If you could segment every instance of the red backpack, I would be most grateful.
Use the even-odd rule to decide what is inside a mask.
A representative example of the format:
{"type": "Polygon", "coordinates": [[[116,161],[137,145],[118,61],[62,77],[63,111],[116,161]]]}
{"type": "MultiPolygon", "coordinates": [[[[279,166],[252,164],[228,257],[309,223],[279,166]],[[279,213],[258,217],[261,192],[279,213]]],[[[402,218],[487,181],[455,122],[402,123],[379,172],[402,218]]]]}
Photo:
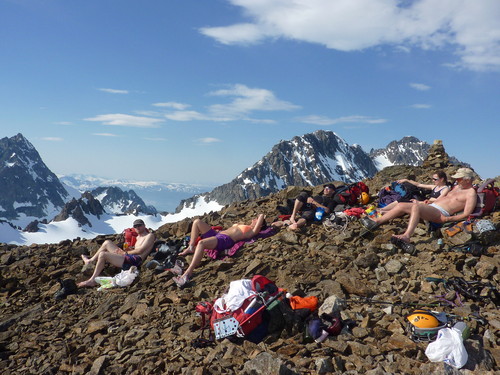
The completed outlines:
{"type": "Polygon", "coordinates": [[[336,189],[334,199],[337,203],[349,206],[353,206],[358,205],[361,194],[364,192],[368,194],[369,190],[368,186],[363,182],[360,181],[349,185],[342,186],[336,189]]]}
{"type": "Polygon", "coordinates": [[[239,325],[237,336],[245,336],[249,334],[262,323],[262,315],[266,306],[268,301],[273,300],[278,297],[280,292],[276,285],[269,279],[261,275],[255,275],[251,280],[252,290],[256,293],[246,299],[240,307],[234,311],[218,311],[214,304],[203,302],[197,305],[195,309],[201,315],[204,322],[208,323],[208,317],[209,317],[211,329],[215,331],[214,326],[231,317],[235,318],[239,325]]]}
{"type": "Polygon", "coordinates": [[[472,216],[478,217],[489,214],[491,212],[495,209],[498,198],[500,195],[500,189],[494,186],[495,182],[495,179],[489,179],[482,184],[476,188],[477,194],[477,200],[476,207],[473,212],[472,216]]]}
{"type": "Polygon", "coordinates": [[[133,247],[135,244],[136,243],[138,234],[134,228],[126,228],[122,233],[122,234],[124,238],[124,244],[127,244],[129,248],[130,247],[133,247]]]}

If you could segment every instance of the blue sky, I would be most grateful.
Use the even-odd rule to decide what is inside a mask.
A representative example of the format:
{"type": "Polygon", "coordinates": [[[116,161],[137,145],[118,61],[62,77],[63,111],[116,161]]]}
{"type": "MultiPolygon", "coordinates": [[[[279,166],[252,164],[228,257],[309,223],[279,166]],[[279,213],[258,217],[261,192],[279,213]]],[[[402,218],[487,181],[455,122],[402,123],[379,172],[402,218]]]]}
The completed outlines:
{"type": "Polygon", "coordinates": [[[210,184],[226,183],[264,156],[277,142],[320,129],[334,131],[350,144],[360,144],[366,151],[384,146],[409,134],[429,143],[441,138],[448,153],[472,165],[483,178],[500,175],[497,152],[500,133],[500,0],[425,0],[421,1],[357,0],[141,0],[0,0],[0,110],[1,137],[10,137],[20,132],[35,146],[50,169],[57,174],[80,173],[115,178],[210,184]]]}

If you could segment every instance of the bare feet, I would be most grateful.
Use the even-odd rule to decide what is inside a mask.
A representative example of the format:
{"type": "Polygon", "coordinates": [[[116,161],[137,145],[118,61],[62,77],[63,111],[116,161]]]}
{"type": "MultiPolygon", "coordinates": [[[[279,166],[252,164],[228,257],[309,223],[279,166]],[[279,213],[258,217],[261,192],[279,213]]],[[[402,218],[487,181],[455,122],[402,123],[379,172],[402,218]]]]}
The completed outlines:
{"type": "Polygon", "coordinates": [[[85,255],[82,254],[81,257],[84,262],[85,265],[89,264],[91,262],[90,258],[89,258],[85,255]]]}
{"type": "Polygon", "coordinates": [[[195,252],[190,245],[189,247],[185,249],[185,250],[178,254],[178,256],[183,256],[191,254],[195,254],[193,253],[195,252]]]}
{"type": "Polygon", "coordinates": [[[77,285],[79,288],[86,287],[94,287],[98,285],[94,280],[89,279],[89,280],[84,281],[77,284],[77,285]]]}

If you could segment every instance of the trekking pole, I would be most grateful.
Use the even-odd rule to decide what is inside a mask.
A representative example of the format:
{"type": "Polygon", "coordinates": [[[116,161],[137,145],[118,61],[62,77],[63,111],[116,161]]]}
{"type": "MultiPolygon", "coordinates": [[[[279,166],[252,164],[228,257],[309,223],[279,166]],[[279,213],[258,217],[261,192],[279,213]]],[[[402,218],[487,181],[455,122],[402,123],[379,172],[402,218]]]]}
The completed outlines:
{"type": "Polygon", "coordinates": [[[360,299],[341,299],[341,301],[346,303],[350,302],[355,303],[380,304],[383,304],[397,306],[403,306],[403,307],[407,306],[420,307],[439,307],[441,303],[429,303],[407,302],[392,302],[388,301],[374,300],[370,298],[364,297],[357,297],[360,299]]]}

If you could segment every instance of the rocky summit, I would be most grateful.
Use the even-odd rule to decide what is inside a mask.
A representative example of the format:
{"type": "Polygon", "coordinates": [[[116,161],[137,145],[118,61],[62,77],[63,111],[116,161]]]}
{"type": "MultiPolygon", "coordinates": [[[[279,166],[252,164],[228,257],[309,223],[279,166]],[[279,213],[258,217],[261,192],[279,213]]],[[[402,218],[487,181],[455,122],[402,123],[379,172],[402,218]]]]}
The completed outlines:
{"type": "MultiPolygon", "coordinates": [[[[169,272],[157,273],[142,266],[138,277],[130,287],[103,290],[81,289],[59,301],[53,297],[60,287],[58,279],[85,280],[89,275],[82,273],[82,254],[94,253],[105,239],[117,240],[116,236],[100,236],[92,240],[67,240],[56,245],[0,246],[0,312],[0,373],[6,374],[340,374],[495,374],[500,372],[500,318],[493,288],[499,287],[500,241],[497,228],[486,237],[467,230],[452,237],[444,235],[442,246],[422,222],[412,239],[417,251],[413,254],[403,253],[390,243],[391,234],[402,232],[408,221],[402,217],[361,237],[362,227],[358,219],[349,220],[346,225],[329,226],[313,224],[296,233],[281,227],[275,235],[246,244],[231,258],[216,261],[206,257],[186,288],[180,289],[175,285],[169,272]],[[231,281],[251,277],[257,274],[265,275],[293,295],[317,296],[320,305],[331,296],[342,299],[342,318],[356,323],[321,343],[307,342],[300,330],[285,330],[268,336],[260,342],[221,340],[208,347],[192,347],[191,342],[200,336],[200,319],[195,312],[195,306],[201,301],[212,301],[223,293],[231,281]],[[469,359],[460,371],[440,362],[430,362],[424,352],[428,343],[411,341],[405,316],[418,307],[435,309],[465,320],[470,329],[470,336],[464,342],[469,359]],[[444,283],[427,277],[449,280],[455,276],[482,283],[477,296],[446,288],[444,283]],[[483,243],[482,252],[473,254],[456,246],[477,237],[483,243]]],[[[279,192],[253,201],[234,203],[202,217],[206,222],[227,227],[236,222],[248,222],[259,213],[265,213],[269,223],[279,215],[277,207],[300,192],[304,187],[289,187],[279,192]]],[[[429,182],[435,168],[395,166],[385,169],[366,182],[373,196],[388,183],[413,173],[418,181],[429,182]]],[[[188,233],[189,219],[160,227],[155,234],[160,239],[181,239],[188,233]]],[[[484,217],[499,227],[500,211],[495,211],[484,217]]],[[[115,275],[119,270],[107,267],[103,275],[115,275]]],[[[449,175],[457,169],[449,166],[444,168],[449,175]]],[[[308,188],[315,193],[321,192],[321,186],[308,188]]]]}

